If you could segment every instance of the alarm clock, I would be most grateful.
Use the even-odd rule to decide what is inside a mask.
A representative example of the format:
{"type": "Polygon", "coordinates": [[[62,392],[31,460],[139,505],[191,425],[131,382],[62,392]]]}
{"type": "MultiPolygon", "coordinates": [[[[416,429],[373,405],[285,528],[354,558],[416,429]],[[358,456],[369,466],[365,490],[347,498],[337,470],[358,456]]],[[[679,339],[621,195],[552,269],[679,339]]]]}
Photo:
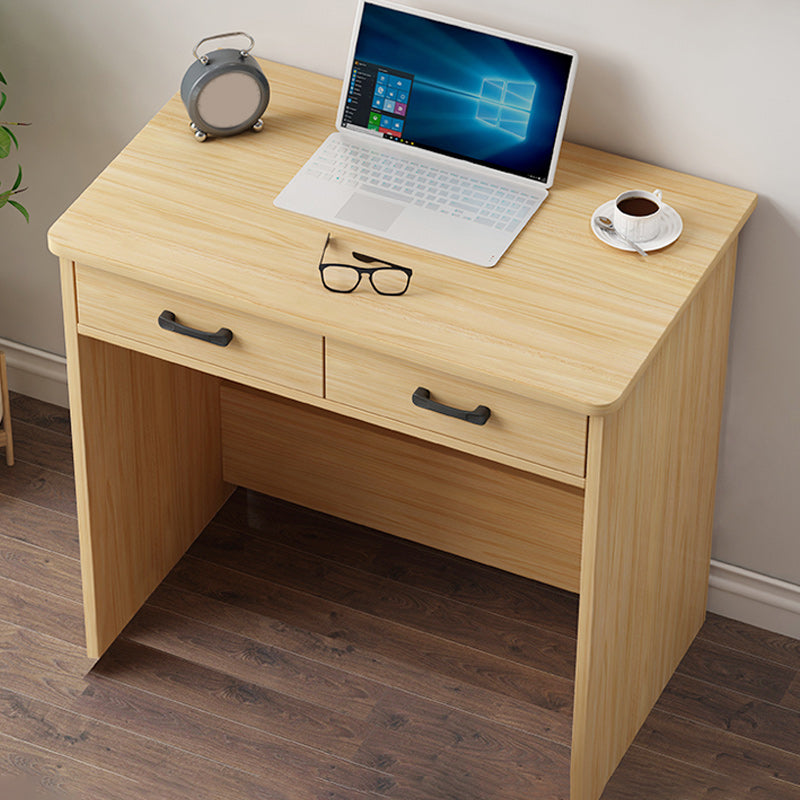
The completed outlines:
{"type": "Polygon", "coordinates": [[[180,93],[191,121],[190,126],[197,140],[203,142],[210,136],[217,137],[229,136],[251,129],[257,131],[263,127],[262,116],[269,102],[270,92],[268,80],[254,58],[249,54],[254,45],[254,38],[244,32],[233,32],[204,38],[194,47],[195,62],[189,67],[182,80],[180,93]],[[199,56],[197,51],[205,42],[233,36],[244,36],[251,42],[246,50],[218,49],[199,56]]]}

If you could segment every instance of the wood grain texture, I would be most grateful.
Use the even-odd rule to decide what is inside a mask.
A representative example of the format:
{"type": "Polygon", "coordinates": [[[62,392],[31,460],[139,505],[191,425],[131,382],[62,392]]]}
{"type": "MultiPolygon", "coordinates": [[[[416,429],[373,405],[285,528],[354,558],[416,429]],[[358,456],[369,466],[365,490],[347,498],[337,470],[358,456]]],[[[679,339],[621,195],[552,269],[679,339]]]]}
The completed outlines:
{"type": "Polygon", "coordinates": [[[703,680],[712,681],[718,686],[736,689],[758,699],[774,703],[781,703],[797,673],[797,669],[785,667],[699,639],[690,649],[679,665],[678,673],[703,680]]]}
{"type": "MultiPolygon", "coordinates": [[[[112,672],[102,661],[87,678],[87,688],[76,700],[73,707],[82,715],[115,725],[124,719],[126,729],[142,737],[169,744],[178,749],[229,767],[237,768],[258,777],[262,786],[286,786],[294,783],[294,790],[287,792],[288,796],[311,796],[306,779],[323,782],[326,789],[336,786],[351,791],[389,792],[395,784],[394,778],[385,771],[362,766],[298,742],[300,729],[291,740],[236,720],[236,704],[231,705],[235,712],[230,717],[221,717],[201,708],[178,702],[170,694],[154,694],[155,684],[147,684],[144,691],[110,677],[112,672]]],[[[146,662],[154,654],[147,647],[126,651],[146,662]]],[[[194,789],[195,780],[185,781],[185,788],[194,789]]],[[[143,663],[145,675],[149,668],[143,663]]],[[[212,778],[208,786],[215,786],[212,778]]]]}
{"type": "Polygon", "coordinates": [[[215,518],[214,523],[273,542],[313,552],[324,558],[406,585],[445,596],[459,602],[574,638],[577,630],[578,599],[576,594],[531,581],[520,576],[410,542],[375,530],[366,536],[361,528],[345,521],[247,490],[238,489],[215,518]]]}
{"type": "Polygon", "coordinates": [[[88,652],[95,657],[103,652],[229,495],[231,489],[222,482],[218,387],[218,379],[77,335],[73,264],[62,260],[62,281],[75,458],[75,479],[80,527],[81,560],[88,652]]]}
{"type": "Polygon", "coordinates": [[[587,421],[586,417],[479,384],[463,381],[445,373],[328,339],[326,343],[326,397],[334,402],[365,409],[390,420],[400,420],[420,429],[423,439],[430,430],[446,435],[452,447],[493,459],[496,451],[509,453],[523,460],[582,477],[584,476],[587,421]],[[467,410],[483,404],[491,409],[490,419],[481,426],[419,408],[412,403],[411,396],[417,387],[427,388],[436,402],[467,410]]]}
{"type": "Polygon", "coordinates": [[[185,800],[187,783],[193,785],[192,796],[204,800],[213,800],[221,795],[229,799],[255,797],[261,794],[262,784],[255,776],[192,754],[178,753],[174,748],[105,723],[5,690],[0,690],[0,723],[5,729],[13,728],[15,737],[47,750],[54,756],[77,761],[102,775],[110,773],[132,779],[130,763],[136,763],[136,781],[144,793],[147,786],[165,800],[185,800]],[[169,771],[164,770],[164,763],[172,765],[169,771]],[[208,786],[213,781],[213,789],[208,786]]]}
{"type": "Polygon", "coordinates": [[[72,476],[57,472],[26,461],[16,460],[13,469],[0,469],[0,495],[11,496],[20,501],[57,513],[74,517],[77,509],[72,476]]]}
{"type": "Polygon", "coordinates": [[[71,434],[69,409],[15,392],[10,390],[10,398],[12,413],[14,419],[33,425],[42,430],[47,430],[59,434],[70,436],[71,434]]]}
{"type": "Polygon", "coordinates": [[[199,147],[188,131],[185,109],[176,95],[50,230],[49,243],[55,254],[182,294],[358,345],[367,341],[378,351],[581,413],[605,413],[619,404],[685,305],[699,289],[722,250],[733,240],[755,205],[754,194],[568,143],[562,149],[556,182],[546,203],[494,270],[483,269],[277,209],[272,200],[333,128],[340,81],[265,61],[273,92],[263,133],[216,140],[199,147]],[[629,254],[606,247],[590,233],[589,218],[595,208],[630,185],[659,186],[684,220],[684,232],[675,244],[650,256],[646,270],[629,254]],[[321,286],[316,268],[326,232],[332,230],[343,247],[372,253],[415,268],[411,290],[401,298],[381,298],[368,291],[335,297],[321,286]]]}
{"type": "Polygon", "coordinates": [[[0,576],[32,586],[39,586],[54,594],[76,601],[81,600],[81,593],[76,581],[80,571],[80,566],[78,561],[14,539],[0,536],[0,576]]]}
{"type": "Polygon", "coordinates": [[[47,590],[46,580],[30,585],[15,579],[0,578],[0,619],[19,627],[28,628],[74,645],[79,646],[85,642],[82,602],[64,596],[65,593],[73,592],[80,596],[79,567],[75,563],[75,568],[67,584],[54,593],[47,590]]]}
{"type": "Polygon", "coordinates": [[[495,619],[494,615],[477,608],[444,602],[435,594],[362,573],[342,565],[321,560],[316,556],[275,544],[271,545],[210,526],[190,552],[220,564],[241,563],[249,559],[259,568],[246,570],[247,574],[262,576],[273,583],[289,587],[312,597],[320,597],[339,606],[380,618],[385,623],[402,626],[414,619],[416,629],[438,638],[461,644],[483,654],[500,654],[504,659],[533,671],[517,673],[521,689],[528,698],[539,695],[542,689],[534,685],[538,676],[544,681],[547,674],[560,676],[570,682],[574,668],[574,645],[571,638],[552,633],[540,628],[505,619],[495,619]],[[323,575],[326,580],[321,585],[319,580],[323,575]]]}
{"type": "MultiPolygon", "coordinates": [[[[67,556],[75,559],[79,558],[78,526],[74,513],[70,515],[39,506],[27,501],[5,494],[2,499],[2,514],[0,514],[0,535],[52,551],[57,554],[67,556]]],[[[6,486],[7,490],[13,490],[12,486],[6,486]]]]}
{"type": "Polygon", "coordinates": [[[70,437],[47,429],[38,428],[26,422],[15,420],[14,425],[15,453],[17,458],[31,464],[69,476],[73,475],[73,461],[70,437]]]}
{"type": "Polygon", "coordinates": [[[749,694],[680,674],[676,674],[666,687],[659,701],[660,708],[673,714],[718,728],[722,727],[734,734],[744,736],[756,742],[794,753],[798,753],[798,738],[797,733],[800,728],[800,711],[786,705],[770,703],[755,699],[749,694]]]}
{"type": "Polygon", "coordinates": [[[227,385],[221,388],[224,479],[391,533],[571,590],[577,590],[580,570],[580,530],[583,506],[581,491],[463,454],[276,397],[227,385]]]}
{"type": "Polygon", "coordinates": [[[573,739],[572,800],[592,800],[598,796],[704,620],[707,590],[719,430],[723,398],[729,323],[736,253],[733,245],[682,317],[623,406],[614,415],[590,419],[573,739]]]}
{"type": "Polygon", "coordinates": [[[408,624],[403,624],[265,580],[261,577],[243,574],[208,561],[187,558],[186,567],[178,566],[152,596],[148,602],[159,609],[170,610],[185,617],[184,630],[191,630],[190,619],[295,653],[318,662],[502,724],[563,745],[570,743],[572,682],[544,671],[535,671],[504,658],[496,652],[486,653],[408,624]]]}
{"type": "Polygon", "coordinates": [[[12,432],[11,414],[5,353],[0,350],[0,447],[5,447],[5,460],[7,466],[13,466],[14,462],[14,444],[12,432]]]}
{"type": "Polygon", "coordinates": [[[179,363],[185,358],[204,363],[206,371],[244,381],[251,375],[259,376],[266,384],[279,387],[284,386],[319,396],[323,395],[322,337],[318,335],[241,313],[234,308],[220,307],[197,298],[152,288],[136,281],[129,281],[105,272],[78,265],[76,271],[79,331],[103,339],[106,334],[152,345],[166,356],[179,363]],[[224,348],[160,328],[157,320],[163,310],[172,311],[180,324],[203,331],[215,332],[222,327],[233,331],[233,340],[224,348]]]}
{"type": "Polygon", "coordinates": [[[750,655],[800,671],[800,640],[754,626],[741,621],[728,618],[708,612],[705,624],[699,635],[704,639],[734,650],[741,651],[750,655]]]}
{"type": "Polygon", "coordinates": [[[660,701],[646,720],[634,742],[635,746],[651,750],[676,761],[737,777],[741,779],[771,777],[800,787],[800,753],[772,746],[756,741],[749,734],[732,732],[724,726],[712,726],[680,714],[670,713],[664,709],[660,701]]]}

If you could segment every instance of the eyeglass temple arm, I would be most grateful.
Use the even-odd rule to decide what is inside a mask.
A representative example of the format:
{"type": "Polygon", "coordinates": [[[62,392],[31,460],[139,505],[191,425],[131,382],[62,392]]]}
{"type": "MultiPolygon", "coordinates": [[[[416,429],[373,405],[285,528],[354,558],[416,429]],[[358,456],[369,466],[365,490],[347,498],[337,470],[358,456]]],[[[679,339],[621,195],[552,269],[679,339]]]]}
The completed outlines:
{"type": "Polygon", "coordinates": [[[391,262],[354,251],[352,251],[352,257],[364,263],[382,263],[392,267],[410,271],[410,268],[399,265],[391,262]]]}
{"type": "Polygon", "coordinates": [[[326,240],[321,253],[319,261],[319,266],[322,267],[323,263],[324,256],[331,239],[331,234],[330,231],[327,235],[326,240]]]}

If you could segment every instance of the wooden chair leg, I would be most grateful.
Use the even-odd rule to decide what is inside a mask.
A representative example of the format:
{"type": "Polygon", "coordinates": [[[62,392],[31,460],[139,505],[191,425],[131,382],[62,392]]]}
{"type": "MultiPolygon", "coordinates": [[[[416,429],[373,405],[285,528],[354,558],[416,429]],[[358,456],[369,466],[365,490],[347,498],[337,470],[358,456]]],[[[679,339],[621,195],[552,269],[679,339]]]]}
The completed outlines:
{"type": "Polygon", "coordinates": [[[7,466],[13,466],[14,462],[14,457],[10,407],[6,367],[6,360],[4,352],[0,352],[0,405],[3,411],[0,423],[0,444],[5,444],[5,458],[7,466]]]}

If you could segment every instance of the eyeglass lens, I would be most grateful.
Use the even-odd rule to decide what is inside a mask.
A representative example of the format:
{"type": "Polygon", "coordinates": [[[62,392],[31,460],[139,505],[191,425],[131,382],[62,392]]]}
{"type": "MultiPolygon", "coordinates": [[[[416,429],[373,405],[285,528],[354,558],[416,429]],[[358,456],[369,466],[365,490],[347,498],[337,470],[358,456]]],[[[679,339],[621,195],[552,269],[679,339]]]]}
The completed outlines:
{"type": "Polygon", "coordinates": [[[370,275],[370,280],[375,290],[380,293],[387,294],[401,294],[405,292],[409,283],[409,276],[401,270],[390,268],[377,268],[370,275]]]}
{"type": "Polygon", "coordinates": [[[325,286],[332,291],[345,292],[352,291],[359,283],[361,276],[358,270],[345,265],[325,265],[322,271],[322,279],[325,286]]]}

